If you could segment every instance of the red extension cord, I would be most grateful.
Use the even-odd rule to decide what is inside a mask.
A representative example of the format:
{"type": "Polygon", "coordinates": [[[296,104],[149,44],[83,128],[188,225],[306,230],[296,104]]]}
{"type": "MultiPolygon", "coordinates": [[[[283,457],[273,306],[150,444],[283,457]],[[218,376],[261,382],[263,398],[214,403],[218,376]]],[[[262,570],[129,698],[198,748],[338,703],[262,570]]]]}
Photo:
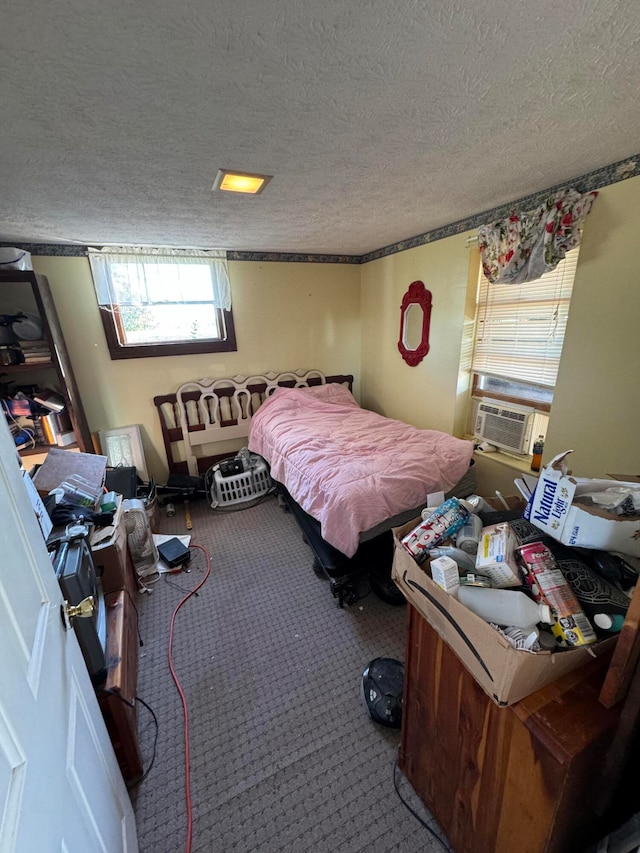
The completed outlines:
{"type": "Polygon", "coordinates": [[[211,570],[211,562],[210,555],[204,547],[196,544],[191,544],[190,547],[199,549],[204,553],[207,567],[203,578],[177,605],[171,617],[168,650],[169,668],[182,702],[184,719],[185,757],[185,788],[187,819],[187,837],[185,851],[191,853],[193,816],[192,811],[190,776],[189,722],[187,701],[173,665],[173,638],[175,619],[179,610],[203,585],[209,577],[211,570]]]}

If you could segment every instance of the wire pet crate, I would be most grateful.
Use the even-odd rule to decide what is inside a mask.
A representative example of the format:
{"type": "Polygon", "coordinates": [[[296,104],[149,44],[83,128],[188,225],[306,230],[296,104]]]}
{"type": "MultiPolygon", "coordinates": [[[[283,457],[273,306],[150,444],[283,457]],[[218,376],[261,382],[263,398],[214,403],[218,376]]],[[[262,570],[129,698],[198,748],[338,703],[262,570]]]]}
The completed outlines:
{"type": "Polygon", "coordinates": [[[250,470],[226,477],[222,476],[219,470],[215,470],[213,476],[213,485],[211,493],[212,501],[212,508],[243,503],[260,497],[268,493],[272,487],[272,483],[265,461],[257,461],[252,466],[250,470]]]}

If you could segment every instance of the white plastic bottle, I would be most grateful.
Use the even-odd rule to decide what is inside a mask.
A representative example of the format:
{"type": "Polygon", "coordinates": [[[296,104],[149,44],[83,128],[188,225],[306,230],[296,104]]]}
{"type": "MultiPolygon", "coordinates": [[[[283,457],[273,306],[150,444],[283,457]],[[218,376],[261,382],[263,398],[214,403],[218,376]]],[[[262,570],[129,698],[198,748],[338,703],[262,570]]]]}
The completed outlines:
{"type": "Polygon", "coordinates": [[[468,516],[463,525],[458,531],[455,538],[456,547],[470,554],[476,555],[478,548],[478,544],[482,535],[483,524],[479,516],[473,513],[468,516]]]}
{"type": "Polygon", "coordinates": [[[538,604],[522,592],[515,590],[494,589],[468,586],[461,586],[458,595],[459,601],[483,619],[500,625],[513,626],[521,628],[529,628],[540,622],[551,624],[553,619],[549,606],[544,604],[538,604]]]}
{"type": "Polygon", "coordinates": [[[437,546],[429,550],[429,557],[436,558],[443,556],[451,557],[457,564],[461,572],[475,572],[475,556],[455,547],[445,546],[437,546]]]}

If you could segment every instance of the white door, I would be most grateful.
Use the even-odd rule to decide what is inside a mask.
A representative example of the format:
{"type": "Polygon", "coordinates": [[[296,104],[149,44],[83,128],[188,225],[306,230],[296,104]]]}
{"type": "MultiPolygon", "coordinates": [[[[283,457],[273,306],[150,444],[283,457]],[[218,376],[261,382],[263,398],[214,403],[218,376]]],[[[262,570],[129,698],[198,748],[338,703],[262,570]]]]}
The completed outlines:
{"type": "Polygon", "coordinates": [[[137,852],[138,846],[132,808],[73,629],[67,631],[61,618],[62,599],[38,523],[19,470],[15,448],[4,418],[0,419],[0,853],[94,853],[137,852]]]}

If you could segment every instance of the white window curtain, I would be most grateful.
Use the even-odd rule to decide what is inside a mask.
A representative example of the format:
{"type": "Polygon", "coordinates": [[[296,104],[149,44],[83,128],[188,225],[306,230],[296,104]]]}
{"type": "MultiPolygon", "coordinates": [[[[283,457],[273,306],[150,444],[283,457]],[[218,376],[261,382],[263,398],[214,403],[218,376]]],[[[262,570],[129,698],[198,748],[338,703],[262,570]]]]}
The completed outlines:
{"type": "Polygon", "coordinates": [[[225,250],[182,250],[166,248],[132,247],[122,246],[87,250],[99,305],[124,305],[183,304],[203,302],[212,302],[217,309],[231,310],[231,296],[226,255],[225,250]]]}
{"type": "Polygon", "coordinates": [[[557,192],[534,210],[515,213],[505,219],[481,226],[478,230],[478,241],[484,274],[490,282],[515,284],[537,280],[542,275],[553,270],[569,251],[579,245],[581,237],[581,227],[598,193],[592,192],[583,195],[574,189],[557,192]]]}
{"type": "Polygon", "coordinates": [[[548,387],[555,386],[563,344],[579,251],[576,247],[553,270],[532,283],[518,285],[490,283],[485,275],[481,274],[477,306],[477,315],[472,371],[479,374],[548,387]]]}

